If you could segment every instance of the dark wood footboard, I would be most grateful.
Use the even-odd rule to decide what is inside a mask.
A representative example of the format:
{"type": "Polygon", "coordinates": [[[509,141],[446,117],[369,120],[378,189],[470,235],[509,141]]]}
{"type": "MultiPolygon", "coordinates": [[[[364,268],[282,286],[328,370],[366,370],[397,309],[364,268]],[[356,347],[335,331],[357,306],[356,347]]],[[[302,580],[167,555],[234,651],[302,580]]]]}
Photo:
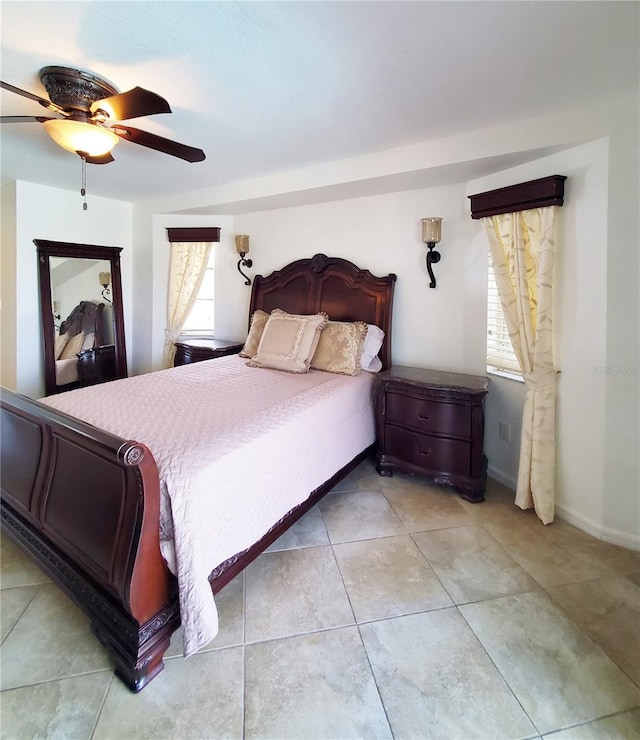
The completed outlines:
{"type": "Polygon", "coordinates": [[[38,402],[3,389],[1,393],[2,529],[35,559],[91,619],[93,632],[111,653],[116,663],[116,672],[131,689],[137,692],[163,668],[162,657],[179,622],[177,586],[161,555],[159,545],[159,478],[154,458],[144,445],[114,436],[38,402]]]}

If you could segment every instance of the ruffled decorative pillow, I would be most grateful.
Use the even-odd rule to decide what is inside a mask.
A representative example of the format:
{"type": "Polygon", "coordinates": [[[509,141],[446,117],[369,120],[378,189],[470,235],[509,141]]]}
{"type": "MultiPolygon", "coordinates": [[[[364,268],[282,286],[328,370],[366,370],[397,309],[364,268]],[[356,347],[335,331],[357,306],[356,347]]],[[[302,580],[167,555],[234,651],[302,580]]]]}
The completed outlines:
{"type": "Polygon", "coordinates": [[[367,325],[363,322],[339,322],[329,321],[322,330],[317,347],[311,362],[311,368],[339,374],[354,376],[359,374],[361,370],[360,362],[365,339],[368,331],[367,325]]]}
{"type": "Polygon", "coordinates": [[[267,321],[270,315],[266,312],[261,310],[256,310],[252,315],[249,332],[243,348],[239,355],[240,357],[251,358],[257,353],[259,344],[261,338],[267,321]]]}
{"type": "Polygon", "coordinates": [[[62,353],[70,337],[69,333],[63,333],[55,338],[54,349],[54,355],[56,360],[60,359],[62,353]]]}
{"type": "Polygon", "coordinates": [[[266,322],[258,348],[257,352],[247,364],[251,366],[270,368],[295,373],[306,373],[309,369],[310,363],[316,349],[322,330],[329,320],[326,314],[303,315],[289,314],[279,309],[274,309],[266,322]]]}
{"type": "Polygon", "coordinates": [[[59,358],[60,359],[70,359],[75,357],[82,349],[85,335],[82,331],[68,340],[59,358]]]}

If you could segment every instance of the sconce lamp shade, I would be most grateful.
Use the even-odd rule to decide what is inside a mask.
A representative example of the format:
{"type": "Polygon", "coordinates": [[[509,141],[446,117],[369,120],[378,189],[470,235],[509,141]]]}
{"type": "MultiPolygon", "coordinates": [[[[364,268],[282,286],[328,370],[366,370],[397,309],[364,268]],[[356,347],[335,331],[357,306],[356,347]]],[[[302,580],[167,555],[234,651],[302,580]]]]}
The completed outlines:
{"type": "Polygon", "coordinates": [[[108,286],[111,282],[111,276],[110,272],[100,272],[99,275],[99,283],[104,287],[108,286]]]}
{"type": "Polygon", "coordinates": [[[247,259],[246,255],[249,251],[249,235],[235,235],[235,240],[236,250],[240,257],[237,266],[238,271],[245,279],[245,285],[251,285],[251,281],[247,275],[242,271],[242,267],[252,268],[253,264],[252,259],[247,259]]]}
{"type": "Polygon", "coordinates": [[[48,135],[60,146],[70,152],[82,152],[92,157],[100,156],[109,153],[119,141],[119,137],[108,129],[102,126],[69,119],[54,119],[45,121],[43,124],[48,135]]]}
{"type": "Polygon", "coordinates": [[[442,218],[436,217],[429,217],[421,219],[422,225],[422,239],[424,243],[431,244],[439,243],[441,239],[441,226],[442,218]]]}
{"type": "Polygon", "coordinates": [[[236,249],[237,253],[243,256],[249,252],[249,235],[235,235],[235,241],[236,249]]]}

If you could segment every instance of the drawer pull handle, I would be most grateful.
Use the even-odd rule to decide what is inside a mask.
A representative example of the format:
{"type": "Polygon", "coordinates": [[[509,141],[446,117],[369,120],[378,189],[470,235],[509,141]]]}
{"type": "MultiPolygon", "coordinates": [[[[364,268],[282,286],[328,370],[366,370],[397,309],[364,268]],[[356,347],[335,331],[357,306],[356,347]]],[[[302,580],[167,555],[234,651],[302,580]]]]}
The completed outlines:
{"type": "Polygon", "coordinates": [[[421,450],[418,447],[417,450],[418,454],[425,456],[430,456],[431,452],[431,449],[428,449],[426,452],[421,450]]]}
{"type": "Polygon", "coordinates": [[[431,416],[430,415],[424,416],[420,414],[419,413],[418,418],[421,421],[429,421],[431,420],[431,416]]]}

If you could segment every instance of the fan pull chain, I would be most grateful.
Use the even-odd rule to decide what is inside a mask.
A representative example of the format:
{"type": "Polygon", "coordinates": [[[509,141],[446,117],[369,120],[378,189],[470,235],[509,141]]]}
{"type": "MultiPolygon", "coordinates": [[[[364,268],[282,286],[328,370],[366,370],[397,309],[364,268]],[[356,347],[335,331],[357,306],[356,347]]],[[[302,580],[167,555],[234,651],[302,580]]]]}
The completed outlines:
{"type": "Polygon", "coordinates": [[[83,210],[87,211],[86,192],[86,156],[80,155],[82,162],[82,172],[81,195],[84,199],[83,206],[83,210]]]}

